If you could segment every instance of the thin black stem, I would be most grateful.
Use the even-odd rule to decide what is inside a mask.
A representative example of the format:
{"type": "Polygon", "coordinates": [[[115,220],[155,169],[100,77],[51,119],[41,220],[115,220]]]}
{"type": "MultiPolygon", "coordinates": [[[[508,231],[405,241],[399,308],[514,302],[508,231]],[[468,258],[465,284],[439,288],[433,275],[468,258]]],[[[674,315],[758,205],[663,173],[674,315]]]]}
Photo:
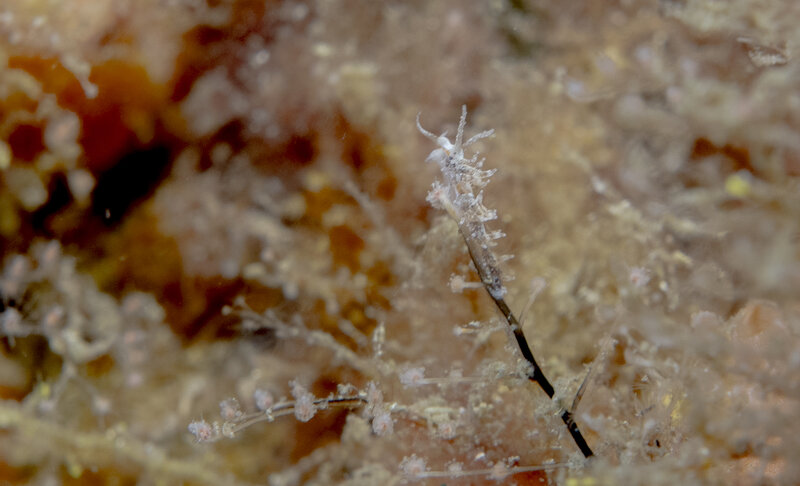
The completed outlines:
{"type": "Polygon", "coordinates": [[[588,458],[594,455],[592,450],[581,433],[577,425],[574,420],[571,412],[567,410],[564,410],[561,416],[562,420],[567,427],[573,439],[585,458],[588,458]]]}
{"type": "MultiPolygon", "coordinates": [[[[526,361],[531,365],[532,369],[528,376],[529,380],[537,383],[548,396],[552,400],[554,396],[554,388],[544,374],[542,370],[536,361],[526,338],[519,323],[507,304],[503,299],[492,299],[503,314],[512,330],[520,350],[526,361]]],[[[586,459],[594,454],[583,436],[574,420],[572,413],[568,410],[564,410],[561,417],[574,441],[586,459]]]]}
{"type": "MultiPolygon", "coordinates": [[[[497,292],[492,293],[492,289],[496,289],[501,285],[499,281],[499,271],[493,256],[486,248],[482,247],[471,237],[472,231],[459,225],[460,232],[467,245],[468,251],[482,281],[484,288],[502,313],[511,329],[523,357],[531,366],[531,370],[528,376],[529,380],[538,384],[552,401],[554,394],[554,388],[544,374],[541,368],[536,361],[519,322],[503,298],[498,296],[497,292]]],[[[575,443],[586,458],[593,456],[593,452],[585,440],[573,418],[572,412],[568,410],[563,410],[561,417],[575,443]]]]}
{"type": "Polygon", "coordinates": [[[532,366],[532,370],[528,377],[532,381],[536,382],[551,400],[554,395],[554,388],[542,371],[534,357],[531,349],[519,323],[507,304],[503,299],[493,299],[497,306],[503,314],[513,333],[522,354],[526,361],[532,366]]]}

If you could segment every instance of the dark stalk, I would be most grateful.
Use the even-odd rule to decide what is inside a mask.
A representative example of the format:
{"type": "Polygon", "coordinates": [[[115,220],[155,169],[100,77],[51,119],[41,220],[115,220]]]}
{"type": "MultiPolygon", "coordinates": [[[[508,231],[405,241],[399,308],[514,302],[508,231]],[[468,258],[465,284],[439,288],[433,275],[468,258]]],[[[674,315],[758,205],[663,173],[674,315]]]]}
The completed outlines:
{"type": "MultiPolygon", "coordinates": [[[[472,228],[459,226],[460,232],[467,245],[471,260],[475,266],[484,288],[504,316],[514,336],[523,357],[531,366],[531,370],[528,375],[529,381],[537,383],[552,401],[554,395],[554,388],[542,371],[535,358],[519,322],[503,298],[498,291],[502,285],[494,256],[488,249],[483,247],[468,235],[472,234],[472,228]]],[[[583,455],[588,458],[594,454],[579,429],[570,410],[563,409],[561,417],[571,436],[583,455]]]]}

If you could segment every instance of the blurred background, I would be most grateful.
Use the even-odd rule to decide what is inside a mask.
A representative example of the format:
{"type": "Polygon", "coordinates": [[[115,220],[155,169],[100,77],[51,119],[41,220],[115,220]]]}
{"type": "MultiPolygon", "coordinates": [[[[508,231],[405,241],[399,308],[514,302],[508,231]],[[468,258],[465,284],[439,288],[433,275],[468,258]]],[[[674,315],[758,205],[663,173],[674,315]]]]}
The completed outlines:
{"type": "Polygon", "coordinates": [[[0,11],[0,484],[87,485],[258,484],[381,485],[415,481],[399,465],[414,456],[429,470],[452,473],[429,484],[735,484],[795,484],[800,481],[800,429],[800,191],[800,64],[800,4],[778,0],[375,1],[359,0],[6,0],[0,11]],[[462,104],[468,107],[467,136],[493,128],[496,136],[477,145],[496,174],[484,193],[484,204],[499,213],[491,227],[507,233],[496,252],[507,255],[508,301],[517,313],[537,294],[523,324],[537,358],[567,407],[584,381],[587,387],[575,415],[597,458],[585,464],[545,395],[520,377],[520,361],[490,300],[481,289],[459,291],[459,279],[476,280],[455,224],[424,201],[438,168],[423,161],[435,146],[415,129],[416,116],[430,132],[455,134],[462,104]],[[373,382],[393,420],[391,434],[376,434],[364,409],[330,409],[303,423],[289,417],[248,427],[230,439],[198,444],[186,428],[194,420],[221,421],[218,403],[235,396],[244,412],[254,411],[256,389],[289,398],[293,379],[321,398],[347,383],[363,391],[373,382]],[[399,375],[420,367],[431,383],[406,387],[399,375]],[[546,472],[523,468],[556,464],[546,472]]]}

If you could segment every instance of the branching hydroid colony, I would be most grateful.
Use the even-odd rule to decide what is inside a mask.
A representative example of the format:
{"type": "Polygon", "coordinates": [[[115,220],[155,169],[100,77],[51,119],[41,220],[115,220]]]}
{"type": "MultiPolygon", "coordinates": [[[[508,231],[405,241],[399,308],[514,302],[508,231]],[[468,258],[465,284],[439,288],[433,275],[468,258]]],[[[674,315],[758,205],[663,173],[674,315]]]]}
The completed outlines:
{"type": "MultiPolygon", "coordinates": [[[[486,186],[495,170],[482,170],[484,159],[480,159],[477,153],[468,159],[463,150],[477,141],[493,135],[493,130],[483,131],[463,142],[463,138],[467,115],[466,106],[462,106],[462,111],[454,143],[446,137],[446,132],[438,136],[422,128],[417,115],[417,127],[421,133],[436,143],[439,147],[431,152],[426,161],[438,162],[444,181],[435,181],[426,199],[436,208],[446,211],[456,222],[482,284],[505,318],[514,336],[523,357],[530,366],[528,379],[538,384],[550,399],[554,399],[554,389],[535,359],[519,322],[504,299],[507,292],[497,258],[491,249],[504,234],[500,231],[487,231],[486,223],[497,218],[496,211],[484,207],[482,188],[486,186]]],[[[593,456],[593,452],[585,440],[573,418],[572,411],[561,408],[561,417],[578,447],[585,457],[593,456]]]]}
{"type": "MultiPolygon", "coordinates": [[[[310,346],[325,348],[332,352],[334,356],[360,372],[369,381],[361,387],[340,383],[336,392],[326,397],[316,397],[298,379],[290,382],[291,398],[283,397],[277,398],[268,390],[256,389],[251,400],[256,410],[248,412],[241,407],[236,399],[223,400],[220,404],[221,421],[208,422],[201,420],[190,423],[189,430],[199,442],[210,442],[236,436],[240,431],[256,423],[269,422],[281,417],[294,415],[299,422],[308,422],[320,411],[331,408],[359,409],[362,417],[371,424],[371,433],[376,436],[392,435],[397,420],[434,424],[437,420],[427,411],[384,399],[381,385],[396,376],[405,387],[472,382],[481,378],[471,377],[425,378],[424,367],[410,367],[401,372],[379,359],[385,335],[381,325],[373,334],[373,356],[361,356],[338,342],[329,333],[308,328],[298,314],[289,322],[285,322],[271,310],[260,313],[249,308],[242,297],[231,307],[225,309],[241,317],[245,329],[268,329],[281,339],[300,339],[310,346]]],[[[445,211],[456,221],[481,283],[468,283],[459,278],[450,279],[452,288],[483,287],[503,314],[527,365],[526,377],[537,384],[553,401],[554,388],[537,363],[517,318],[505,301],[507,292],[500,266],[501,261],[493,252],[496,241],[505,235],[500,231],[490,231],[485,225],[497,218],[496,211],[484,207],[482,190],[496,171],[482,169],[483,161],[477,154],[468,159],[463,149],[493,134],[493,130],[484,131],[464,141],[463,137],[466,121],[466,107],[463,107],[455,139],[452,143],[444,134],[437,136],[422,128],[417,117],[417,129],[439,146],[426,158],[439,164],[443,178],[434,182],[427,199],[434,207],[445,211]]],[[[498,461],[489,468],[466,469],[453,465],[446,470],[432,470],[427,467],[426,458],[413,453],[398,464],[405,479],[460,478],[482,476],[499,479],[521,472],[542,471],[564,467],[564,463],[533,466],[517,466],[513,457],[498,461]]],[[[561,417],[584,457],[591,457],[593,453],[575,423],[572,415],[583,389],[583,385],[570,409],[558,408],[561,417]]],[[[455,434],[455,423],[448,422],[435,424],[441,437],[452,438],[455,434]]]]}

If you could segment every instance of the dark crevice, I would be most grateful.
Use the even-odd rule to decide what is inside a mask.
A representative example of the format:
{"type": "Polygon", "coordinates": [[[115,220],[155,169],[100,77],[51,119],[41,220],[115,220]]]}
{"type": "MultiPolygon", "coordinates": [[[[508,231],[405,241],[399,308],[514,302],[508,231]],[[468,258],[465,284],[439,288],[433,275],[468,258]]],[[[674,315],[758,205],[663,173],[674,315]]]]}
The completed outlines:
{"type": "Polygon", "coordinates": [[[123,218],[130,208],[143,198],[151,193],[168,172],[171,160],[170,151],[166,146],[157,146],[150,148],[132,151],[125,155],[111,168],[100,175],[92,197],[92,213],[101,218],[107,226],[114,226],[123,218]]]}

